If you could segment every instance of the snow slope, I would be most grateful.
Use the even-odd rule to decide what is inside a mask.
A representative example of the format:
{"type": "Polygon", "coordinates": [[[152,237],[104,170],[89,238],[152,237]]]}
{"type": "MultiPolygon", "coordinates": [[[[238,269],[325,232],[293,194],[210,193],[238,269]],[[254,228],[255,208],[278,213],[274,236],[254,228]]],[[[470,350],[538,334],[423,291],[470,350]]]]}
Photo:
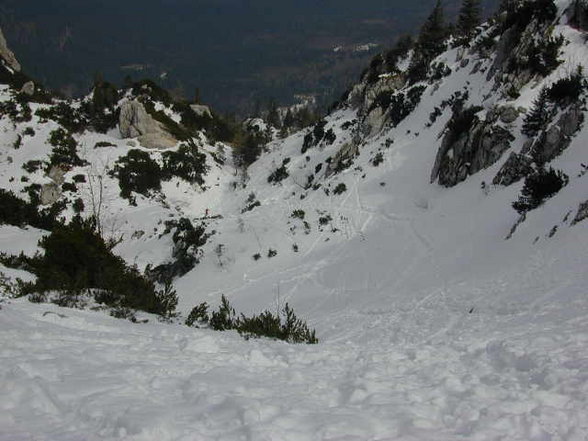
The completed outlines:
{"type": "MultiPolygon", "coordinates": [[[[347,106],[328,116],[326,129],[332,128],[338,139],[331,145],[322,144],[300,154],[304,132],[274,143],[243,177],[230,164],[212,166],[204,190],[173,181],[162,188],[163,199],[138,198],[137,208],[120,199],[115,181],[108,181],[108,219],[125,238],[115,251],[140,267],[165,261],[170,255],[170,237],[159,237],[165,218],[184,216],[203,220],[214,233],[204,248],[201,263],[175,282],[183,314],[202,301],[216,305],[223,293],[239,311],[277,310],[287,302],[318,331],[319,345],[292,345],[260,339],[245,341],[237,335],[162,323],[134,324],[92,312],[32,304],[23,299],[5,299],[0,312],[0,440],[327,440],[331,441],[402,440],[444,440],[583,441],[588,439],[588,274],[588,221],[571,225],[580,204],[588,199],[588,187],[581,163],[588,164],[588,126],[584,124],[567,149],[549,165],[570,175],[569,185],[528,215],[509,240],[504,240],[519,217],[511,207],[524,183],[503,187],[488,186],[511,152],[522,149],[521,116],[507,128],[517,137],[498,162],[449,190],[428,182],[443,130],[450,116],[449,109],[427,128],[431,111],[455,91],[469,89],[469,103],[484,106],[508,103],[493,93],[484,71],[493,61],[473,58],[464,69],[455,49],[441,55],[453,73],[427,88],[417,109],[400,124],[364,139],[352,167],[328,177],[325,161],[353,138],[357,111],[347,106]],[[266,179],[287,157],[289,177],[274,186],[266,179]],[[252,192],[261,205],[244,212],[252,192]],[[310,173],[320,188],[304,188],[310,173]],[[378,167],[371,164],[378,152],[384,159],[378,167]],[[482,69],[472,74],[472,64],[480,60],[482,69]],[[334,189],[343,182],[347,190],[335,195],[334,189]],[[206,209],[220,218],[202,219],[206,209]],[[293,216],[295,210],[304,210],[304,219],[293,216]]],[[[511,105],[529,107],[541,87],[566,75],[578,64],[588,64],[583,34],[562,24],[555,29],[570,41],[561,57],[567,62],[540,83],[529,83],[511,105]]],[[[18,169],[32,154],[42,154],[45,125],[34,125],[39,140],[17,151],[25,157],[2,165],[1,184],[19,191],[18,169]]],[[[81,135],[86,146],[106,138],[118,147],[86,150],[93,164],[112,162],[129,147],[112,132],[109,136],[81,135]]],[[[13,252],[17,230],[1,228],[0,248],[13,252]]],[[[30,240],[22,240],[22,249],[35,250],[30,240]]]]}

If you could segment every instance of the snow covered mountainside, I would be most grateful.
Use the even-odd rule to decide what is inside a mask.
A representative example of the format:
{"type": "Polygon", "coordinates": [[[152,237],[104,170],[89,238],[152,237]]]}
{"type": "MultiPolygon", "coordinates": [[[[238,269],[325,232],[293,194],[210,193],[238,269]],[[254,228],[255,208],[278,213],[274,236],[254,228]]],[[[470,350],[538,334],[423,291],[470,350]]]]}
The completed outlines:
{"type": "MultiPolygon", "coordinates": [[[[583,441],[588,439],[588,275],[588,218],[586,87],[588,8],[584,1],[508,2],[501,14],[471,33],[456,34],[446,45],[421,37],[414,46],[399,47],[375,59],[357,84],[325,119],[312,128],[271,143],[245,171],[238,163],[209,109],[174,105],[151,84],[136,85],[113,98],[107,86],[83,102],[65,103],[80,112],[56,111],[47,97],[17,98],[14,84],[2,88],[0,184],[2,188],[64,217],[99,215],[99,227],[117,255],[158,282],[172,278],[182,319],[201,301],[217,306],[222,294],[241,312],[279,311],[287,302],[317,331],[318,345],[297,345],[266,339],[243,340],[238,334],[163,322],[146,313],[136,313],[141,324],[113,318],[101,312],[32,302],[18,295],[17,277],[27,283],[43,277],[8,255],[34,255],[48,230],[21,225],[0,225],[1,283],[4,294],[0,312],[0,440],[484,440],[583,441]],[[99,96],[111,103],[95,112],[99,96]],[[183,234],[196,232],[199,239],[192,244],[183,234]],[[76,131],[80,118],[88,120],[84,129],[76,131]]],[[[435,35],[434,13],[420,35],[435,35]]]]}

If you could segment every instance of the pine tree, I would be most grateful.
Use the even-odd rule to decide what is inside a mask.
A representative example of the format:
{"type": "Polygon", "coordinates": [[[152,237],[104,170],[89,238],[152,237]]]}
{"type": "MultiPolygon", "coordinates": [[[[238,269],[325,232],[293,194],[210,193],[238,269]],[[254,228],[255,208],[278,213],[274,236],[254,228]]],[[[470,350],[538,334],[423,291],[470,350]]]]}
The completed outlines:
{"type": "Polygon", "coordinates": [[[525,116],[522,129],[522,133],[530,137],[536,136],[539,132],[545,128],[551,118],[552,112],[552,106],[549,99],[549,90],[546,88],[542,88],[538,96],[533,103],[533,107],[529,113],[525,116]]]}
{"type": "Polygon", "coordinates": [[[277,128],[281,128],[281,119],[278,111],[276,102],[272,99],[269,104],[269,108],[268,112],[267,121],[270,126],[277,128]]]}
{"type": "Polygon", "coordinates": [[[471,39],[476,28],[481,23],[480,10],[480,0],[463,0],[463,1],[458,18],[457,25],[457,35],[462,38],[467,40],[471,39]]]}
{"type": "Polygon", "coordinates": [[[426,78],[428,67],[431,61],[446,49],[446,43],[447,29],[445,25],[443,7],[441,1],[437,0],[436,5],[422,27],[417,41],[409,70],[409,82],[413,84],[426,78]]]}

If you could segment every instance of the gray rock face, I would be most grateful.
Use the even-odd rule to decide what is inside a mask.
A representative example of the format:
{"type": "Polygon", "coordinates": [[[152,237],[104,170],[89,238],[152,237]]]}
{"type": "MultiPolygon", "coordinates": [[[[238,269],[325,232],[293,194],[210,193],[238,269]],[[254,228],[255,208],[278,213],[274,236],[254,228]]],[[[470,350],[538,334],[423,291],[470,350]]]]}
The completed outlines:
{"type": "Polygon", "coordinates": [[[449,129],[443,139],[431,175],[431,183],[438,179],[439,184],[447,187],[451,187],[464,180],[469,176],[495,163],[510,146],[510,143],[514,138],[509,131],[499,126],[494,125],[489,121],[483,121],[476,120],[467,132],[455,134],[449,129]]]}
{"type": "Polygon", "coordinates": [[[63,168],[59,166],[52,166],[47,175],[54,183],[60,186],[61,185],[65,182],[65,178],[66,170],[63,168]]]}
{"type": "Polygon", "coordinates": [[[531,144],[526,146],[537,163],[542,164],[549,162],[562,153],[571,144],[571,138],[580,128],[583,121],[583,115],[580,103],[578,103],[571,106],[560,116],[559,120],[546,131],[541,133],[531,144]]]}
{"type": "Polygon", "coordinates": [[[24,84],[21,90],[21,93],[23,93],[29,96],[30,96],[34,95],[35,91],[35,85],[33,81],[29,81],[24,84]]]}
{"type": "Polygon", "coordinates": [[[143,147],[150,148],[173,148],[178,142],[174,137],[164,130],[163,126],[149,115],[140,101],[133,100],[125,103],[121,106],[119,120],[119,129],[123,138],[136,138],[143,147]]]}
{"type": "Polygon", "coordinates": [[[351,162],[355,156],[359,153],[359,144],[354,142],[350,142],[345,144],[341,147],[328,166],[325,172],[326,177],[330,176],[343,167],[351,162]]]}
{"type": "Polygon", "coordinates": [[[508,186],[520,180],[532,172],[532,168],[531,165],[533,161],[529,156],[515,153],[511,153],[511,154],[505,163],[494,178],[492,182],[495,185],[499,185],[508,186]]]}
{"type": "Polygon", "coordinates": [[[45,184],[41,187],[40,196],[40,201],[41,205],[51,205],[59,200],[62,194],[61,189],[56,183],[52,182],[53,183],[45,184]]]}
{"type": "Polygon", "coordinates": [[[17,72],[20,72],[21,67],[15,56],[13,52],[8,48],[6,40],[0,28],[0,57],[4,59],[4,60],[10,68],[17,72]]]}
{"type": "Polygon", "coordinates": [[[579,205],[577,213],[571,225],[574,225],[588,218],[588,200],[579,205]]]}

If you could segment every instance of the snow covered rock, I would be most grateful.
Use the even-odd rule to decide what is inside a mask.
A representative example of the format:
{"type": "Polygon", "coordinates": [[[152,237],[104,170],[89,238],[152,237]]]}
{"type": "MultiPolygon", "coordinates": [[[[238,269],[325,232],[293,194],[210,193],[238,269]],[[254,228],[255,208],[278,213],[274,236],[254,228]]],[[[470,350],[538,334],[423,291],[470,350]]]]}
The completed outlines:
{"type": "Polygon", "coordinates": [[[29,81],[25,83],[21,89],[21,93],[23,93],[29,96],[30,96],[34,95],[35,91],[35,85],[33,81],[29,81]]]}
{"type": "Polygon", "coordinates": [[[193,104],[191,105],[190,106],[191,110],[198,116],[206,116],[210,118],[212,117],[212,114],[210,109],[209,106],[198,104],[193,104]]]}
{"type": "Polygon", "coordinates": [[[124,103],[121,107],[119,121],[119,129],[123,138],[137,138],[141,145],[147,148],[172,148],[177,144],[177,140],[173,136],[166,132],[160,123],[147,113],[143,104],[135,99],[124,103]]]}
{"type": "MultiPolygon", "coordinates": [[[[490,115],[485,121],[481,121],[474,117],[469,128],[465,128],[460,124],[456,123],[449,126],[437,155],[431,178],[432,183],[437,179],[439,184],[447,187],[451,187],[464,180],[469,176],[495,163],[510,146],[511,142],[514,138],[508,130],[494,123],[499,114],[490,115]]],[[[460,115],[455,115],[453,121],[463,120],[466,110],[460,115]]]]}

